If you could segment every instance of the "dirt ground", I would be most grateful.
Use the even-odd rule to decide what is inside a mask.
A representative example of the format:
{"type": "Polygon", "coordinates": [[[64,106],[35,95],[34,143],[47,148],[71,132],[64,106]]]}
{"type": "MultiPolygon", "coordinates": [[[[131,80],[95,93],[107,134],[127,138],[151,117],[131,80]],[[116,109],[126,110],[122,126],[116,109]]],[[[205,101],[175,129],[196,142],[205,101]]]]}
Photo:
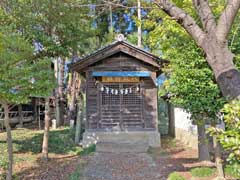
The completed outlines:
{"type": "MultiPolygon", "coordinates": [[[[74,178],[71,178],[71,174],[77,171],[82,171],[92,157],[94,155],[85,156],[81,156],[77,155],[73,156],[65,155],[50,155],[50,159],[47,163],[40,160],[40,156],[35,163],[25,163],[21,164],[17,163],[14,168],[17,173],[14,179],[27,180],[67,180],[69,179],[74,180],[74,178]]],[[[151,156],[155,164],[154,168],[160,176],[159,175],[159,180],[167,180],[168,175],[172,172],[176,171],[178,172],[189,180],[193,179],[189,171],[192,167],[207,166],[213,166],[213,164],[202,162],[198,162],[197,157],[197,151],[183,146],[182,143],[174,141],[169,138],[162,138],[162,148],[158,149],[150,149],[148,155],[151,156]]],[[[205,178],[194,178],[194,180],[213,180],[216,176],[205,178]]],[[[83,178],[75,178],[80,180],[83,178]]]]}
{"type": "Polygon", "coordinates": [[[49,162],[45,162],[40,160],[30,166],[26,164],[19,165],[18,167],[15,167],[15,170],[20,172],[16,174],[15,178],[21,180],[68,180],[71,174],[75,172],[76,168],[80,165],[85,163],[87,161],[88,157],[71,156],[60,155],[57,157],[58,156],[52,157],[50,155],[50,159],[49,162]]]}
{"type": "MultiPolygon", "coordinates": [[[[163,179],[167,180],[168,175],[173,172],[177,172],[183,176],[188,180],[215,180],[217,176],[214,174],[213,176],[204,178],[200,178],[192,177],[190,170],[191,168],[200,167],[215,167],[214,163],[208,162],[199,162],[197,156],[198,158],[198,153],[197,151],[185,146],[180,142],[172,139],[168,137],[164,137],[166,138],[162,138],[162,148],[160,149],[154,149],[150,150],[150,153],[158,167],[159,167],[159,171],[163,179]]],[[[229,177],[225,177],[229,180],[233,180],[233,178],[229,177]]]]}

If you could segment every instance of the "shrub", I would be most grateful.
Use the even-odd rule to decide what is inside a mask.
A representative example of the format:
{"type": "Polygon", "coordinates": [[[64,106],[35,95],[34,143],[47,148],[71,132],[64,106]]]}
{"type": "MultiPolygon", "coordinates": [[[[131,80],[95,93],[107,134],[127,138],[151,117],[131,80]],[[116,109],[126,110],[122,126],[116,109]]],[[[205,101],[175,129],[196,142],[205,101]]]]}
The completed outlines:
{"type": "Polygon", "coordinates": [[[229,155],[227,159],[228,163],[231,164],[233,169],[238,176],[240,176],[239,163],[240,165],[240,130],[239,132],[240,126],[240,100],[235,100],[225,105],[222,111],[224,114],[224,118],[225,126],[226,126],[225,130],[216,128],[210,128],[209,131],[211,135],[215,135],[220,143],[224,149],[225,150],[229,152],[229,155]]]}
{"type": "Polygon", "coordinates": [[[208,177],[213,175],[215,171],[215,169],[207,167],[198,167],[200,168],[195,168],[191,169],[191,172],[192,176],[197,177],[208,177]]]}
{"type": "Polygon", "coordinates": [[[236,165],[238,164],[233,164],[235,165],[227,165],[224,170],[226,175],[228,175],[238,179],[240,179],[240,174],[239,176],[240,172],[235,171],[237,170],[240,171],[240,164],[236,165]]]}
{"type": "Polygon", "coordinates": [[[169,173],[168,180],[186,180],[186,178],[185,178],[178,173],[176,172],[174,172],[170,174],[169,173]]]}

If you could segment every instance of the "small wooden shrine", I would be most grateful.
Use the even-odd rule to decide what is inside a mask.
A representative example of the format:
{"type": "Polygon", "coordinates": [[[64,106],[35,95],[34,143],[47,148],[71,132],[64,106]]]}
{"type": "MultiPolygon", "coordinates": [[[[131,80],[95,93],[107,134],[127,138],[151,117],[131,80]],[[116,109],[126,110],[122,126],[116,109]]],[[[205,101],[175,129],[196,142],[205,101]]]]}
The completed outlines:
{"type": "Polygon", "coordinates": [[[160,146],[160,136],[158,130],[157,119],[157,91],[156,78],[161,72],[163,61],[156,56],[142,49],[136,47],[123,40],[119,40],[79,60],[71,65],[71,70],[76,71],[83,75],[86,79],[86,130],[83,139],[94,133],[94,135],[106,132],[110,133],[113,132],[126,133],[137,132],[149,136],[149,146],[160,146]]]}

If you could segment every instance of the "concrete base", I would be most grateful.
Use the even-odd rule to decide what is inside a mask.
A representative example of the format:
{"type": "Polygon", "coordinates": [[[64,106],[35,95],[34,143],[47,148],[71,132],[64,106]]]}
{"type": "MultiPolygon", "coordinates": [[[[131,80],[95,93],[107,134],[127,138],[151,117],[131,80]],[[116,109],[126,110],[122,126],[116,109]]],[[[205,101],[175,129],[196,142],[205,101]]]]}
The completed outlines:
{"type": "Polygon", "coordinates": [[[106,152],[115,150],[111,150],[114,147],[123,147],[118,149],[125,149],[121,151],[123,151],[128,152],[127,148],[128,146],[131,152],[134,147],[135,147],[136,151],[143,152],[141,151],[145,151],[150,147],[160,147],[160,133],[156,131],[129,131],[127,132],[123,131],[103,132],[88,132],[88,131],[83,134],[83,139],[82,143],[83,147],[87,147],[91,145],[91,144],[95,144],[100,145],[96,148],[100,147],[100,151],[106,151],[106,152]],[[104,147],[110,147],[110,149],[109,148],[105,150],[102,148],[104,147]]]}

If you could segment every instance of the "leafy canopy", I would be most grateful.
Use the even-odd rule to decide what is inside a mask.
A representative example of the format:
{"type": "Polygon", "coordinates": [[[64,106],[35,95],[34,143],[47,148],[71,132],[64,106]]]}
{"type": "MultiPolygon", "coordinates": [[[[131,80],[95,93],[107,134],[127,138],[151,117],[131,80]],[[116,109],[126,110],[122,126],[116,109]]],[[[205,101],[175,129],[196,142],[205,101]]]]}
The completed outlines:
{"type": "MultiPolygon", "coordinates": [[[[183,108],[187,111],[191,113],[193,120],[199,120],[216,119],[218,113],[224,104],[224,100],[221,96],[220,91],[216,83],[215,84],[213,73],[206,61],[203,53],[183,28],[175,21],[168,17],[165,13],[155,9],[153,9],[149,14],[149,19],[146,21],[145,26],[149,26],[150,31],[147,39],[147,43],[152,51],[157,54],[170,61],[169,65],[165,67],[164,72],[169,79],[165,82],[160,93],[162,95],[169,93],[170,101],[175,105],[183,108]]],[[[190,1],[184,1],[184,3],[180,3],[179,5],[186,9],[191,14],[195,16],[195,11],[191,8],[190,1]]]]}
{"type": "Polygon", "coordinates": [[[88,4],[88,0],[51,0],[53,1],[45,0],[32,1],[26,0],[13,0],[7,3],[8,7],[12,10],[7,13],[12,16],[15,22],[16,28],[22,32],[22,35],[31,41],[37,41],[41,43],[44,47],[43,51],[41,55],[49,57],[67,57],[72,56],[73,52],[81,54],[89,50],[89,40],[92,36],[94,31],[92,27],[92,18],[90,14],[90,8],[86,6],[87,7],[81,7],[80,4],[88,4]]]}
{"type": "Polygon", "coordinates": [[[29,102],[29,97],[33,96],[42,97],[49,96],[53,87],[54,87],[53,74],[50,68],[51,61],[47,58],[41,59],[36,59],[33,55],[33,49],[31,45],[17,33],[13,32],[9,30],[2,30],[5,28],[1,28],[0,35],[0,92],[0,103],[16,103],[16,104],[29,102]]]}

